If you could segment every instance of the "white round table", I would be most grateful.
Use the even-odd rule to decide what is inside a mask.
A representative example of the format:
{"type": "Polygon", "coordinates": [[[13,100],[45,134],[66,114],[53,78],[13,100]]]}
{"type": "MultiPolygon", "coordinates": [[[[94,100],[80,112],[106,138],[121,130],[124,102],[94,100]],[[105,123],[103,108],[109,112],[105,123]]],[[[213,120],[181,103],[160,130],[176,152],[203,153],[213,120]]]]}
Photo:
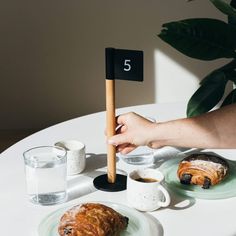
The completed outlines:
{"type": "MultiPolygon", "coordinates": [[[[105,172],[106,164],[106,138],[104,134],[106,112],[100,112],[67,121],[48,128],[34,134],[20,141],[1,153],[0,160],[0,219],[1,231],[0,235],[16,235],[33,236],[37,235],[38,226],[42,219],[50,213],[62,207],[88,201],[106,201],[129,206],[126,200],[126,191],[116,192],[105,192],[95,189],[92,182],[95,177],[105,172]],[[52,145],[58,141],[67,139],[76,139],[86,143],[87,163],[85,171],[78,175],[68,178],[68,187],[69,197],[67,202],[58,205],[50,206],[45,206],[35,205],[29,202],[26,193],[24,166],[22,153],[31,147],[45,145],[52,145]]],[[[177,195],[171,192],[172,201],[169,207],[160,209],[150,213],[142,213],[152,221],[151,225],[155,224],[156,230],[155,235],[176,236],[197,236],[201,235],[212,236],[236,236],[235,218],[236,214],[236,197],[226,199],[216,200],[192,199],[189,203],[189,199],[183,196],[177,195]]],[[[154,104],[137,106],[117,109],[117,114],[132,111],[136,112],[144,116],[151,117],[161,121],[185,117],[186,104],[154,104]]],[[[236,150],[214,150],[214,152],[221,154],[230,159],[236,159],[236,150]]],[[[129,171],[138,166],[131,166],[125,163],[121,160],[117,160],[117,171],[129,171]]]]}

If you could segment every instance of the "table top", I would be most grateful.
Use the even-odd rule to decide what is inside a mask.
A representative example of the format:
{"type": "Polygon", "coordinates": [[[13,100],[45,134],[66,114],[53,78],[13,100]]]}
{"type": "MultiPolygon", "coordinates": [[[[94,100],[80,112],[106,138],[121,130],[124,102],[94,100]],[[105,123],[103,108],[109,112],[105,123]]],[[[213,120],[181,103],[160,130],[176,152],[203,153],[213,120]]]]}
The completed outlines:
{"type": "MultiPolygon", "coordinates": [[[[93,181],[94,177],[106,172],[106,137],[104,136],[106,112],[99,112],[93,114],[66,121],[38,132],[20,141],[1,153],[0,160],[0,215],[1,235],[17,235],[32,236],[37,235],[38,226],[42,219],[50,213],[65,206],[75,205],[82,202],[95,201],[104,201],[127,205],[126,195],[126,191],[114,192],[105,192],[97,190],[93,187],[93,181]],[[59,205],[47,206],[34,205],[28,201],[26,192],[24,166],[22,153],[31,147],[45,145],[52,145],[58,141],[68,139],[76,139],[85,143],[87,158],[85,172],[68,178],[68,201],[59,205]]],[[[154,222],[157,230],[157,235],[173,236],[184,235],[198,236],[200,235],[231,236],[236,235],[235,219],[236,211],[236,197],[216,200],[210,200],[190,198],[176,194],[170,190],[172,200],[170,206],[148,213],[141,213],[154,222]]],[[[152,117],[159,121],[163,121],[178,118],[185,117],[186,104],[182,103],[174,104],[151,104],[117,109],[117,114],[132,111],[136,112],[144,116],[152,117]]],[[[118,172],[127,172],[138,167],[126,164],[122,160],[118,160],[117,165],[118,172]]],[[[212,150],[230,159],[236,159],[236,149],[229,150],[212,150]]],[[[162,157],[165,157],[165,149],[161,149],[162,157]]]]}

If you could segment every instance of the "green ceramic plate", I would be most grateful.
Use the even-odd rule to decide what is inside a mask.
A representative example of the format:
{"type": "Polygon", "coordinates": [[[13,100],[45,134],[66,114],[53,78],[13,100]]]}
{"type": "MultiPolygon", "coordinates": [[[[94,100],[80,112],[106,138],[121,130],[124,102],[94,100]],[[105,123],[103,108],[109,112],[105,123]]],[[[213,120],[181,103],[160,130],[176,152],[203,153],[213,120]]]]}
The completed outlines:
{"type": "MultiPolygon", "coordinates": [[[[110,207],[129,218],[129,222],[128,226],[126,230],[122,232],[121,236],[129,236],[133,235],[138,236],[151,236],[151,231],[150,225],[148,220],[143,213],[139,212],[134,209],[130,208],[126,206],[114,203],[106,202],[99,202],[110,207]]],[[[58,232],[57,230],[59,221],[61,217],[64,213],[67,210],[72,207],[71,205],[71,207],[63,208],[55,211],[50,214],[42,220],[39,226],[38,230],[39,236],[59,236],[58,232]]],[[[154,235],[158,235],[158,231],[157,233],[154,235]]]]}
{"type": "Polygon", "coordinates": [[[202,189],[200,186],[196,185],[185,185],[181,184],[177,175],[177,171],[179,163],[183,158],[183,156],[178,156],[180,157],[177,157],[167,161],[161,165],[160,170],[164,173],[165,177],[165,181],[169,189],[173,190],[175,192],[191,197],[205,199],[223,199],[232,197],[236,196],[236,162],[230,161],[232,160],[226,160],[229,164],[229,171],[226,177],[218,184],[214,186],[212,186],[208,189],[202,189]]]}

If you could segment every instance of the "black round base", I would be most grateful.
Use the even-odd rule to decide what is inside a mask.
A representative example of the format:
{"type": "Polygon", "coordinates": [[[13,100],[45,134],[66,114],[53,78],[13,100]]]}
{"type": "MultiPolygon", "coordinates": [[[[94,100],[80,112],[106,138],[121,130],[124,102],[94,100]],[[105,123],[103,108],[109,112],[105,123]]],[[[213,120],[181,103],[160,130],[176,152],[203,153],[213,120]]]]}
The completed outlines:
{"type": "Polygon", "coordinates": [[[103,174],[105,175],[101,175],[95,178],[93,181],[94,186],[98,189],[104,191],[112,192],[121,191],[126,189],[127,180],[127,176],[122,175],[118,174],[116,175],[116,179],[115,183],[109,183],[108,180],[107,174],[103,174]]]}

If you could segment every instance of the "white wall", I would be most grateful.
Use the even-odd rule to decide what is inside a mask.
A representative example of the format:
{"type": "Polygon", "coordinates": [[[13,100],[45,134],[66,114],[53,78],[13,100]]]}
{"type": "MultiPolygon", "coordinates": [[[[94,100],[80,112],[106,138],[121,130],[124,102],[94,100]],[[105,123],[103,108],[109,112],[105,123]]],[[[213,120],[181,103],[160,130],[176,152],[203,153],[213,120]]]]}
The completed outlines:
{"type": "Polygon", "coordinates": [[[219,65],[222,61],[204,62],[188,58],[176,51],[157,37],[163,23],[180,19],[195,17],[205,17],[224,18],[208,0],[196,0],[189,3],[185,0],[66,0],[46,0],[36,1],[2,0],[0,10],[0,76],[1,80],[0,93],[0,106],[1,110],[0,121],[0,129],[32,129],[42,128],[65,120],[105,109],[104,52],[105,47],[111,47],[143,50],[145,55],[145,81],[141,83],[124,81],[116,81],[116,102],[118,107],[158,102],[167,102],[188,100],[197,87],[200,79],[219,65]]]}

